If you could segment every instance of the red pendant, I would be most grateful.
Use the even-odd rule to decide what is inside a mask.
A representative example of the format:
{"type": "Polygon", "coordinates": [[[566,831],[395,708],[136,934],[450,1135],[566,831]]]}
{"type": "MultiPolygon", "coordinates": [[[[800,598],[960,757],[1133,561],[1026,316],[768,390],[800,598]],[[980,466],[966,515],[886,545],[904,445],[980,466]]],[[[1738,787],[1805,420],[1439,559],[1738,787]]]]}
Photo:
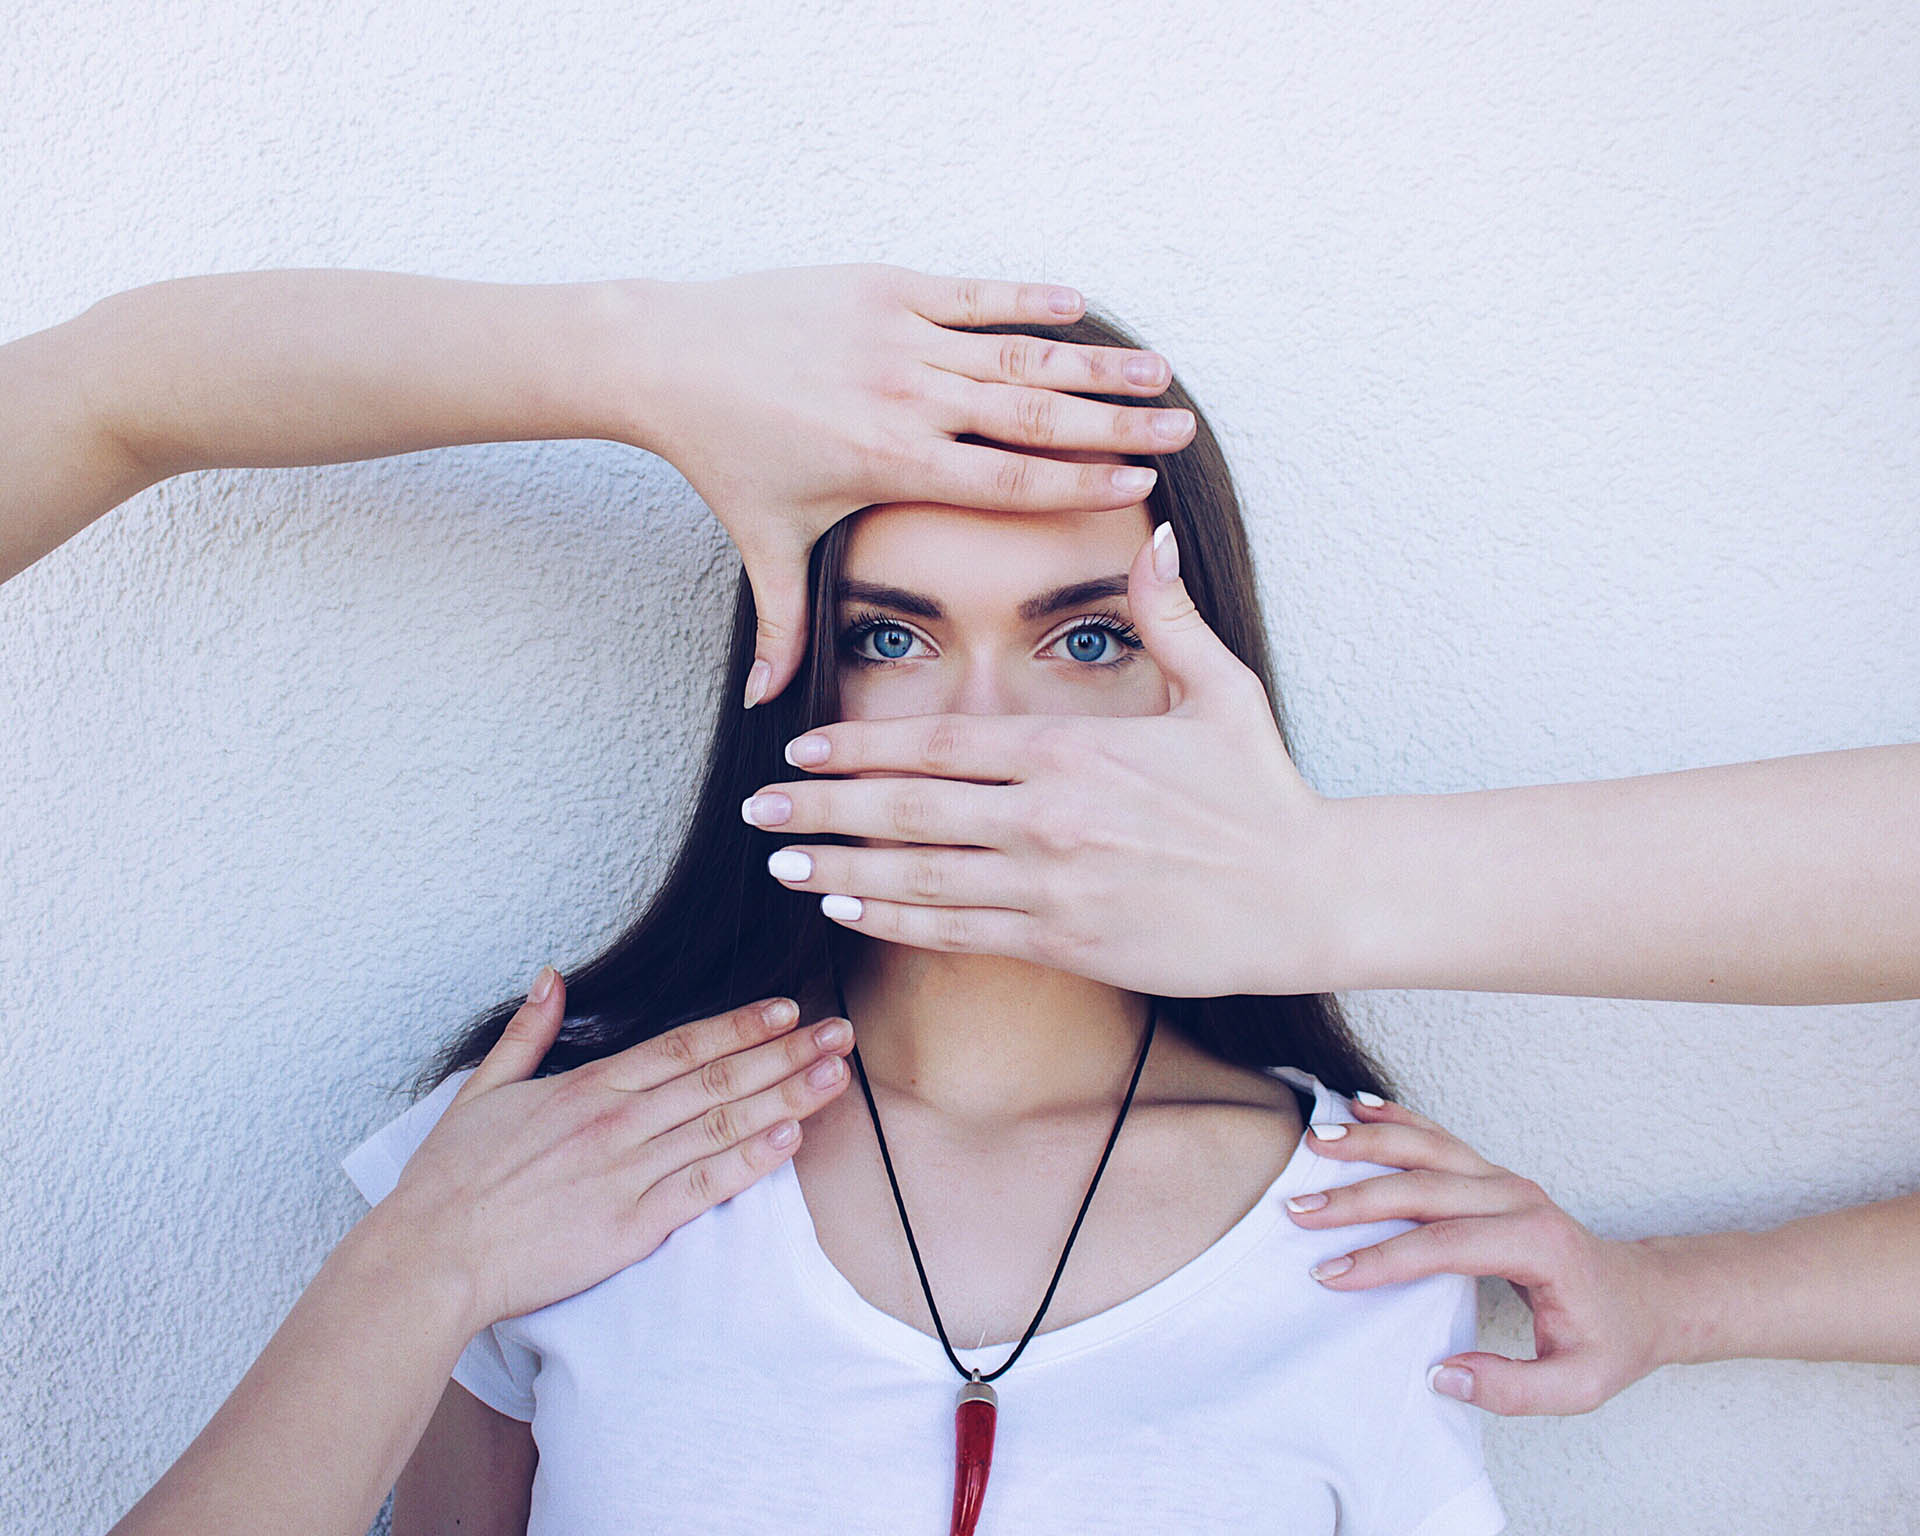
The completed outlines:
{"type": "Polygon", "coordinates": [[[997,1395],[991,1385],[976,1376],[961,1387],[955,1414],[956,1454],[954,1502],[950,1536],[974,1536],[990,1471],[997,1414],[997,1395]]]}

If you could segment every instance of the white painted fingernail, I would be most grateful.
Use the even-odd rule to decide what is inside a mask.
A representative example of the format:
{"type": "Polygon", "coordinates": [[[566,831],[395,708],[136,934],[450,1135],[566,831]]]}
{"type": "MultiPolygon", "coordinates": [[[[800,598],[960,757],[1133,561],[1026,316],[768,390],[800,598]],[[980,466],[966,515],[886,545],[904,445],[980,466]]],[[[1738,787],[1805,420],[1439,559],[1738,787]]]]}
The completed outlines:
{"type": "Polygon", "coordinates": [[[776,851],[767,859],[768,872],[777,879],[788,882],[801,882],[811,877],[814,863],[809,856],[800,850],[787,848],[776,851]]]}
{"type": "Polygon", "coordinates": [[[1427,1385],[1433,1392],[1463,1401],[1471,1401],[1474,1384],[1473,1373],[1462,1366],[1443,1365],[1432,1366],[1427,1375],[1427,1385]]]}
{"type": "Polygon", "coordinates": [[[1324,1208],[1328,1203],[1328,1196],[1324,1193],[1310,1193],[1289,1198],[1286,1203],[1289,1209],[1296,1213],[1304,1213],[1324,1208]]]}
{"type": "Polygon", "coordinates": [[[832,894],[823,897],[821,901],[821,911],[828,918],[839,921],[856,921],[862,916],[863,904],[859,899],[839,894],[832,894]]]}
{"type": "Polygon", "coordinates": [[[792,811],[792,803],[787,795],[769,792],[752,796],[743,802],[741,810],[742,818],[750,825],[766,828],[782,825],[790,819],[792,811]]]}
{"type": "Polygon", "coordinates": [[[1342,1256],[1313,1267],[1310,1271],[1311,1277],[1322,1282],[1343,1275],[1354,1267],[1354,1259],[1350,1256],[1342,1256]]]}
{"type": "Polygon", "coordinates": [[[1155,529],[1152,538],[1153,553],[1152,558],[1156,578],[1163,582],[1170,582],[1179,576],[1179,555],[1170,522],[1162,522],[1155,529]]]}
{"type": "Polygon", "coordinates": [[[1357,1103],[1370,1108],[1378,1108],[1383,1106],[1386,1101],[1381,1096],[1365,1090],[1360,1090],[1355,1093],[1354,1098],[1357,1103]]]}
{"type": "Polygon", "coordinates": [[[1344,1123],[1313,1124],[1310,1129],[1319,1140],[1330,1141],[1344,1138],[1348,1133],[1348,1126],[1344,1123]]]}

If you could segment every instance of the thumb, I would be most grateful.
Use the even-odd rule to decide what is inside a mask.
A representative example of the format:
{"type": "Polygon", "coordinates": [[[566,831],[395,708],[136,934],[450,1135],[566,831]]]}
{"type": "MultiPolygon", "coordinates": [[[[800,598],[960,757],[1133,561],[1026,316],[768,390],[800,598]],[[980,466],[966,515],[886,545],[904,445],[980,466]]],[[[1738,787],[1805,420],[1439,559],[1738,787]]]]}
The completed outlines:
{"type": "Polygon", "coordinates": [[[743,562],[753,596],[756,618],[755,659],[747,678],[743,702],[746,709],[780,694],[797,672],[807,641],[807,548],[794,551],[742,550],[743,562]]]}
{"type": "Polygon", "coordinates": [[[533,984],[527,1000],[509,1020],[500,1038],[456,1094],[454,1103],[486,1092],[501,1085],[533,1076],[559,1033],[565,1014],[565,983],[551,966],[543,966],[533,984]]]}
{"type": "Polygon", "coordinates": [[[1570,1352],[1528,1360],[1515,1360],[1495,1354],[1475,1352],[1450,1357],[1428,1373],[1431,1389],[1500,1415],[1578,1414],[1593,1410],[1613,1394],[1603,1386],[1590,1361],[1570,1352]]]}
{"type": "Polygon", "coordinates": [[[1219,692],[1246,669],[1216,636],[1192,602],[1179,571],[1179,550],[1171,524],[1162,522],[1138,552],[1129,571],[1128,598],[1130,617],[1148,652],[1169,681],[1174,709],[1191,699],[1203,699],[1219,692]]]}

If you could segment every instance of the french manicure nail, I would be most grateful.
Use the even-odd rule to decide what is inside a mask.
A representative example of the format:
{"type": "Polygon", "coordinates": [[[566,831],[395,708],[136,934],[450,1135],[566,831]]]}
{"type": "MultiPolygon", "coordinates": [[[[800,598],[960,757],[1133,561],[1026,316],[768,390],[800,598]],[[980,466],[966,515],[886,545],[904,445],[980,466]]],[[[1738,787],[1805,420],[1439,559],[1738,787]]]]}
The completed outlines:
{"type": "Polygon", "coordinates": [[[1170,522],[1162,522],[1155,528],[1152,538],[1153,553],[1152,558],[1156,578],[1163,582],[1170,582],[1179,576],[1179,559],[1177,543],[1174,538],[1170,522]]]}
{"type": "Polygon", "coordinates": [[[744,802],[741,809],[742,818],[749,824],[760,827],[774,827],[784,824],[791,817],[792,803],[788,796],[776,792],[752,796],[744,802]]]}
{"type": "Polygon", "coordinates": [[[802,767],[816,766],[826,761],[830,753],[830,741],[826,737],[815,735],[805,735],[788,743],[784,753],[785,759],[791,766],[802,767]]]}
{"type": "Polygon", "coordinates": [[[813,860],[806,854],[796,849],[781,849],[772,854],[767,861],[768,872],[774,877],[785,882],[802,882],[810,877],[813,869],[813,860]]]}
{"type": "Polygon", "coordinates": [[[1366,1107],[1373,1108],[1382,1108],[1386,1101],[1383,1097],[1366,1090],[1360,1090],[1355,1093],[1354,1098],[1356,1102],[1366,1107]]]}
{"type": "Polygon", "coordinates": [[[837,894],[830,894],[822,898],[821,911],[826,917],[839,921],[857,921],[862,914],[863,904],[859,899],[837,894]]]}
{"type": "Polygon", "coordinates": [[[1343,1275],[1354,1267],[1354,1259],[1349,1255],[1333,1259],[1316,1266],[1310,1270],[1311,1277],[1322,1282],[1343,1275]]]}
{"type": "Polygon", "coordinates": [[[764,660],[756,660],[751,668],[746,682],[744,696],[744,707],[750,710],[758,704],[764,695],[771,680],[771,668],[769,663],[764,660]]]}
{"type": "Polygon", "coordinates": [[[1344,1123],[1335,1122],[1312,1125],[1310,1129],[1318,1140],[1331,1141],[1344,1138],[1348,1133],[1348,1126],[1344,1123]]]}
{"type": "Polygon", "coordinates": [[[1328,1203],[1328,1196],[1324,1193],[1309,1193],[1289,1198],[1286,1203],[1289,1209],[1296,1213],[1304,1213],[1324,1208],[1328,1203]]]}
{"type": "Polygon", "coordinates": [[[1474,1385],[1473,1373],[1464,1367],[1453,1365],[1435,1365],[1427,1374],[1427,1383],[1431,1391],[1462,1401],[1471,1401],[1474,1385]]]}

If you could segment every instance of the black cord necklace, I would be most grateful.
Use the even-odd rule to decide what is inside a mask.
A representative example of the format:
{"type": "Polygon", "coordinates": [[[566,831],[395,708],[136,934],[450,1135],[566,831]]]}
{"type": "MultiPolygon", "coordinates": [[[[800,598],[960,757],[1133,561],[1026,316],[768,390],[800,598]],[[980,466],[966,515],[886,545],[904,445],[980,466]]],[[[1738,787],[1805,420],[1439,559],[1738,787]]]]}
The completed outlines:
{"type": "MultiPolygon", "coordinates": [[[[1009,1370],[1034,1337],[1059,1285],[1069,1256],[1134,1097],[1154,1035],[1158,1005],[1151,1007],[1139,1052],[1118,1113],[1042,1301],[1010,1356],[990,1374],[968,1369],[958,1359],[939,1314],[897,1180],[877,1108],[857,1044],[850,1053],[872,1122],[892,1193],[927,1306],[945,1354],[963,1381],[956,1408],[956,1462],[954,1502],[950,1536],[973,1536],[990,1470],[998,1400],[991,1383],[1009,1370]]],[[[837,966],[832,973],[840,1015],[850,1018],[837,966]]]]}

